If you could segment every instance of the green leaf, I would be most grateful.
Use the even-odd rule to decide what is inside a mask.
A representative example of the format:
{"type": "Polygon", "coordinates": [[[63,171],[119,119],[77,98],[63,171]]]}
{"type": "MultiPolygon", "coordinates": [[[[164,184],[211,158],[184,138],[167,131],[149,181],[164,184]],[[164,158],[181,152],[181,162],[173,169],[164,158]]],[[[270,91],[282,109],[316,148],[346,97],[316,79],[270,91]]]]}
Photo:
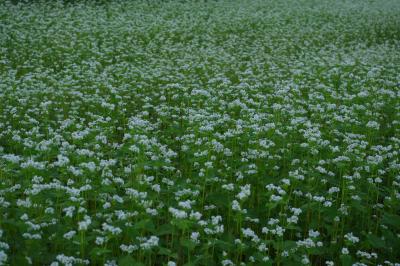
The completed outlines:
{"type": "Polygon", "coordinates": [[[186,239],[182,239],[181,241],[181,245],[191,251],[192,250],[195,248],[196,244],[194,243],[190,240],[186,239]]]}
{"type": "Polygon", "coordinates": [[[177,254],[172,252],[171,250],[166,248],[160,247],[158,250],[158,254],[161,255],[163,255],[171,257],[175,259],[178,259],[178,255],[177,254]]]}
{"type": "Polygon", "coordinates": [[[376,235],[368,234],[367,237],[367,241],[372,247],[377,248],[383,248],[387,245],[385,245],[385,241],[380,238],[377,236],[376,235]]]}
{"type": "Polygon", "coordinates": [[[383,224],[392,226],[400,229],[400,216],[392,214],[384,214],[383,219],[382,217],[382,222],[383,224]]]}
{"type": "Polygon", "coordinates": [[[134,229],[141,230],[146,229],[148,231],[153,231],[154,229],[154,225],[152,221],[148,219],[144,219],[146,220],[142,220],[135,223],[133,227],[134,229]]]}
{"type": "Polygon", "coordinates": [[[128,255],[129,256],[121,257],[123,258],[119,259],[118,264],[120,266],[144,266],[144,264],[133,259],[132,257],[128,255]]]}
{"type": "Polygon", "coordinates": [[[101,256],[105,254],[111,253],[112,251],[108,249],[104,248],[93,248],[90,253],[91,257],[96,257],[101,256]]]}
{"type": "Polygon", "coordinates": [[[341,265],[344,266],[348,266],[352,265],[352,259],[350,255],[340,255],[341,265]]]}
{"type": "Polygon", "coordinates": [[[158,237],[159,236],[171,234],[175,233],[174,232],[174,228],[171,224],[167,223],[169,224],[164,224],[160,226],[156,233],[158,237]]]}

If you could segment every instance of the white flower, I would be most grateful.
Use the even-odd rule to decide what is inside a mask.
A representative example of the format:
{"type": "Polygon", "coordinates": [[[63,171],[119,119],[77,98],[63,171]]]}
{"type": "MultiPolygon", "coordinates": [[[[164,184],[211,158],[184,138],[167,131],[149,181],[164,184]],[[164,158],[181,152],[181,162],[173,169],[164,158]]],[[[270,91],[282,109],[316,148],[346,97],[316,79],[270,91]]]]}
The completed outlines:
{"type": "Polygon", "coordinates": [[[237,198],[240,200],[247,198],[249,195],[250,197],[251,191],[251,185],[249,184],[244,185],[246,186],[242,186],[240,187],[241,191],[236,195],[236,199],[237,198]]]}
{"type": "Polygon", "coordinates": [[[6,253],[2,250],[0,250],[0,265],[5,265],[7,261],[8,257],[6,253]]]}
{"type": "Polygon", "coordinates": [[[96,237],[95,243],[98,245],[102,245],[105,241],[105,238],[103,237],[96,237]]]}
{"type": "Polygon", "coordinates": [[[317,231],[311,230],[309,230],[309,237],[314,237],[314,238],[319,236],[321,234],[317,231]]]}
{"type": "Polygon", "coordinates": [[[186,212],[178,209],[172,208],[174,207],[169,207],[169,211],[173,216],[175,218],[180,219],[184,219],[188,217],[186,216],[188,216],[186,212]]]}
{"type": "Polygon", "coordinates": [[[91,223],[92,222],[90,217],[86,215],[84,216],[84,220],[80,222],[78,222],[78,227],[79,231],[82,231],[87,230],[88,227],[91,223]]]}
{"type": "Polygon", "coordinates": [[[108,223],[103,223],[102,225],[102,229],[107,232],[109,232],[113,235],[117,235],[122,233],[122,231],[119,227],[115,227],[111,225],[106,224],[108,223]]]}
{"type": "Polygon", "coordinates": [[[222,259],[221,264],[224,266],[233,266],[234,264],[231,260],[227,259],[223,260],[222,259]]]}
{"type": "Polygon", "coordinates": [[[130,254],[134,251],[138,250],[138,246],[136,245],[129,245],[121,244],[120,247],[121,250],[130,254]]]}
{"type": "Polygon", "coordinates": [[[70,231],[66,233],[62,236],[65,238],[69,240],[74,236],[76,235],[76,231],[70,231]]]}
{"type": "Polygon", "coordinates": [[[192,232],[191,235],[191,237],[190,237],[193,242],[197,244],[198,243],[200,243],[199,239],[198,239],[200,235],[200,233],[198,232],[192,232]]]}
{"type": "Polygon", "coordinates": [[[309,264],[310,262],[310,261],[306,255],[303,255],[302,260],[301,259],[302,264],[309,264]]]}
{"type": "Polygon", "coordinates": [[[159,240],[159,238],[155,236],[151,236],[150,238],[145,241],[145,242],[140,244],[140,247],[145,250],[151,249],[153,247],[158,246],[159,240]]]}
{"type": "Polygon", "coordinates": [[[375,121],[370,121],[365,125],[369,128],[379,129],[379,123],[375,121]]]}
{"type": "Polygon", "coordinates": [[[104,265],[105,266],[118,266],[117,262],[114,260],[107,260],[104,265]]]}
{"type": "Polygon", "coordinates": [[[353,235],[353,233],[349,233],[343,236],[348,240],[353,243],[355,243],[359,242],[359,238],[353,235]]]}

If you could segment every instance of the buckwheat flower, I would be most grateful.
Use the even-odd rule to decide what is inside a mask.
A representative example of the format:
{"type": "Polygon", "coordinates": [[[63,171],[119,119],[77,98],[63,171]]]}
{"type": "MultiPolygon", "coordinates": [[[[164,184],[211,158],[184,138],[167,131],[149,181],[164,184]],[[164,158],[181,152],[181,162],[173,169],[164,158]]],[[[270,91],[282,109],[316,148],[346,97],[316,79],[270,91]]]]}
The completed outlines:
{"type": "Polygon", "coordinates": [[[114,200],[119,203],[123,203],[124,202],[123,198],[117,195],[113,195],[112,199],[113,197],[113,201],[114,200]]]}
{"type": "Polygon", "coordinates": [[[25,256],[25,260],[26,259],[28,264],[31,265],[33,263],[31,258],[27,256],[25,256]]]}
{"type": "Polygon", "coordinates": [[[354,195],[350,197],[354,200],[361,201],[361,197],[357,195],[354,195]]]}
{"type": "Polygon", "coordinates": [[[321,196],[313,196],[313,200],[317,201],[318,202],[323,202],[325,199],[325,197],[321,196]]]}
{"type": "Polygon", "coordinates": [[[310,263],[310,261],[307,256],[308,255],[303,255],[302,258],[301,262],[303,262],[301,263],[305,265],[310,263]]]}
{"type": "Polygon", "coordinates": [[[75,206],[69,206],[71,207],[64,208],[63,211],[64,211],[66,216],[68,217],[72,217],[74,213],[75,209],[75,206]]]}
{"type": "Polygon", "coordinates": [[[268,250],[268,248],[267,248],[265,243],[261,243],[257,248],[260,252],[264,252],[268,250]]]}
{"type": "Polygon", "coordinates": [[[216,206],[212,204],[210,205],[206,205],[204,206],[204,210],[211,210],[216,209],[216,206]]]}
{"type": "Polygon", "coordinates": [[[111,225],[106,224],[108,223],[103,223],[102,225],[102,229],[109,232],[113,235],[117,235],[122,233],[122,231],[119,227],[115,227],[111,225]]]}
{"type": "Polygon", "coordinates": [[[243,242],[239,239],[235,239],[234,243],[238,245],[241,245],[242,243],[243,242]]]}
{"type": "Polygon", "coordinates": [[[236,200],[233,200],[232,203],[232,210],[237,211],[241,211],[240,203],[236,200]]]}
{"type": "Polygon", "coordinates": [[[67,168],[69,172],[71,172],[74,176],[79,177],[77,176],[81,176],[83,175],[83,171],[81,169],[73,167],[74,166],[70,166],[67,168]]]}
{"type": "Polygon", "coordinates": [[[0,250],[0,265],[5,265],[8,259],[8,257],[6,253],[2,250],[0,250]]]}
{"type": "Polygon", "coordinates": [[[366,125],[368,128],[379,129],[379,123],[375,121],[369,121],[366,125]]]}
{"type": "Polygon", "coordinates": [[[77,258],[75,258],[71,256],[66,256],[63,254],[59,254],[61,255],[57,255],[56,259],[60,262],[64,264],[65,265],[81,264],[85,264],[87,265],[89,264],[89,260],[84,260],[77,258]]]}
{"type": "Polygon", "coordinates": [[[359,238],[353,235],[352,231],[351,233],[349,233],[343,236],[346,238],[346,239],[353,243],[355,243],[359,242],[359,238]]]}
{"type": "Polygon", "coordinates": [[[70,231],[66,233],[62,236],[65,238],[69,240],[76,235],[76,231],[70,231]]]}
{"type": "Polygon", "coordinates": [[[146,242],[140,244],[140,247],[145,250],[151,249],[153,247],[158,246],[159,240],[159,238],[155,236],[151,236],[150,238],[146,240],[146,242]]]}
{"type": "MultiPolygon", "coordinates": [[[[246,216],[245,219],[245,221],[249,221],[255,223],[259,223],[260,222],[259,218],[253,218],[246,216]]],[[[246,213],[245,211],[244,213],[246,213]]]]}
{"type": "Polygon", "coordinates": [[[132,166],[127,166],[125,167],[124,168],[124,173],[126,174],[130,174],[132,171],[132,166]]]}
{"type": "Polygon", "coordinates": [[[258,242],[261,240],[259,238],[252,229],[248,228],[245,229],[241,228],[242,233],[245,237],[252,238],[252,241],[257,243],[258,242]]]}
{"type": "Polygon", "coordinates": [[[202,216],[203,215],[199,212],[194,212],[192,210],[189,216],[190,218],[196,220],[200,220],[202,216]]]}
{"type": "Polygon", "coordinates": [[[312,248],[316,246],[314,242],[311,238],[305,238],[307,239],[301,240],[296,241],[296,245],[299,247],[301,247],[312,248]]]}
{"type": "Polygon", "coordinates": [[[193,207],[191,206],[194,202],[195,201],[187,200],[185,201],[179,202],[178,205],[183,208],[186,209],[190,209],[193,207]]]}
{"type": "Polygon", "coordinates": [[[200,233],[198,232],[192,232],[191,235],[191,237],[190,237],[192,241],[193,242],[197,244],[200,243],[199,239],[198,239],[200,235],[200,233]]]}
{"type": "Polygon", "coordinates": [[[235,196],[240,200],[241,200],[248,197],[249,195],[250,197],[251,191],[251,185],[249,184],[244,185],[246,186],[242,186],[240,187],[241,191],[235,196]]]}
{"type": "Polygon", "coordinates": [[[367,259],[375,259],[377,258],[377,254],[373,252],[371,253],[366,252],[358,250],[356,253],[357,256],[366,258],[367,259]]]}
{"type": "Polygon", "coordinates": [[[30,158],[25,162],[20,164],[21,168],[26,168],[30,167],[34,168],[38,170],[42,170],[45,169],[45,163],[41,162],[37,162],[35,161],[31,158],[30,158]]]}
{"type": "Polygon", "coordinates": [[[289,209],[294,213],[292,214],[297,216],[301,214],[302,212],[303,211],[299,208],[295,208],[293,207],[289,209]]]}
{"type": "Polygon", "coordinates": [[[84,217],[84,221],[82,221],[78,222],[78,229],[79,231],[83,231],[87,230],[88,227],[91,223],[92,222],[90,217],[86,215],[84,217]]]}
{"type": "Polygon", "coordinates": [[[183,219],[187,218],[187,213],[184,211],[178,209],[172,208],[174,207],[169,207],[169,211],[173,216],[175,218],[179,219],[183,219]]]}
{"type": "Polygon", "coordinates": [[[124,211],[120,210],[116,210],[115,212],[115,216],[116,215],[118,220],[122,221],[127,219],[129,217],[127,213],[124,211]]]}
{"type": "Polygon", "coordinates": [[[168,261],[167,266],[176,266],[176,263],[172,261],[168,261]]]}
{"type": "Polygon", "coordinates": [[[288,218],[287,217],[287,221],[290,225],[290,223],[297,224],[298,220],[299,220],[298,216],[293,216],[295,215],[292,216],[288,218]]]}
{"type": "Polygon", "coordinates": [[[222,188],[228,190],[229,191],[233,191],[234,189],[234,184],[230,183],[231,184],[225,184],[221,186],[222,188]]]}
{"type": "Polygon", "coordinates": [[[270,196],[270,200],[276,202],[280,201],[281,199],[282,201],[282,197],[278,195],[274,195],[274,194],[270,196]]]}
{"type": "Polygon", "coordinates": [[[227,259],[223,260],[222,259],[221,264],[224,266],[234,266],[235,265],[231,260],[227,259]]]}
{"type": "Polygon", "coordinates": [[[9,245],[7,243],[3,242],[0,241],[0,249],[3,250],[8,250],[9,249],[9,245]]]}
{"type": "Polygon", "coordinates": [[[328,191],[329,194],[331,194],[335,193],[340,192],[340,188],[336,187],[331,187],[328,191]]]}
{"type": "Polygon", "coordinates": [[[136,245],[129,245],[121,244],[120,247],[121,250],[130,254],[134,251],[138,250],[140,248],[136,245]]]}
{"type": "Polygon", "coordinates": [[[154,216],[158,215],[158,211],[156,209],[146,208],[146,213],[151,215],[154,216]]]}
{"type": "Polygon", "coordinates": [[[309,229],[309,237],[317,237],[321,234],[317,231],[315,231],[311,229],[310,231],[309,229]]]}
{"type": "Polygon", "coordinates": [[[107,260],[104,265],[105,266],[118,266],[117,262],[114,260],[107,260]]]}
{"type": "Polygon", "coordinates": [[[349,250],[346,248],[342,248],[341,252],[344,256],[345,255],[349,254],[349,250]]]}
{"type": "Polygon", "coordinates": [[[3,159],[10,162],[14,163],[18,163],[23,159],[20,156],[12,154],[6,154],[2,156],[3,159]]]}
{"type": "Polygon", "coordinates": [[[52,164],[55,166],[57,166],[62,167],[68,165],[70,161],[68,157],[61,155],[57,155],[57,161],[52,164]]]}
{"type": "Polygon", "coordinates": [[[94,172],[96,169],[96,164],[93,162],[90,162],[86,163],[81,163],[80,166],[85,168],[89,170],[90,172],[94,172]]]}
{"type": "Polygon", "coordinates": [[[332,261],[326,261],[325,264],[327,266],[334,266],[334,262],[332,261]]]}
{"type": "Polygon", "coordinates": [[[44,178],[40,176],[36,176],[36,175],[32,178],[32,182],[38,184],[42,182],[43,182],[44,178]]]}
{"type": "Polygon", "coordinates": [[[23,207],[30,208],[32,205],[32,203],[29,197],[28,198],[24,199],[26,200],[18,199],[16,204],[17,204],[18,207],[23,207]]]}
{"type": "Polygon", "coordinates": [[[42,236],[40,234],[36,234],[24,233],[22,236],[27,239],[34,239],[38,240],[42,239],[42,236]]]}
{"type": "Polygon", "coordinates": [[[97,244],[95,245],[101,245],[105,242],[105,238],[103,237],[96,237],[95,243],[97,244]]]}
{"type": "Polygon", "coordinates": [[[154,184],[153,186],[152,184],[152,189],[157,192],[159,193],[161,190],[161,188],[159,184],[154,184]]]}

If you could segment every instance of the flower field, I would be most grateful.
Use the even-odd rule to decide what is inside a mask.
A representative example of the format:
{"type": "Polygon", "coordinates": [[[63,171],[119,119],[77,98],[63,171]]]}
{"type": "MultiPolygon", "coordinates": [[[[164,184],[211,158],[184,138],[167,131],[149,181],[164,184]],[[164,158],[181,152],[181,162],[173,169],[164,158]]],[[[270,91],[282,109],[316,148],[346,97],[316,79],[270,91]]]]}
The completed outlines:
{"type": "Polygon", "coordinates": [[[319,0],[121,1],[0,1],[0,265],[121,265],[187,265],[345,265],[400,265],[400,0],[319,0]]]}

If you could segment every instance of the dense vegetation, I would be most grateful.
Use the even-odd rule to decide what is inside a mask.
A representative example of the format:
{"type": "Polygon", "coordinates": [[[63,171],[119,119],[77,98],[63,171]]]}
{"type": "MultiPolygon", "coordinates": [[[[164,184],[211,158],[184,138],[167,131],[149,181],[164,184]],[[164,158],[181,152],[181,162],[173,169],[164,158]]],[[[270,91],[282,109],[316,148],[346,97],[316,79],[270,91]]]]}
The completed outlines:
{"type": "Polygon", "coordinates": [[[0,265],[225,265],[400,265],[400,0],[323,0],[245,1],[169,1],[61,2],[45,1],[0,3],[0,265]]]}

